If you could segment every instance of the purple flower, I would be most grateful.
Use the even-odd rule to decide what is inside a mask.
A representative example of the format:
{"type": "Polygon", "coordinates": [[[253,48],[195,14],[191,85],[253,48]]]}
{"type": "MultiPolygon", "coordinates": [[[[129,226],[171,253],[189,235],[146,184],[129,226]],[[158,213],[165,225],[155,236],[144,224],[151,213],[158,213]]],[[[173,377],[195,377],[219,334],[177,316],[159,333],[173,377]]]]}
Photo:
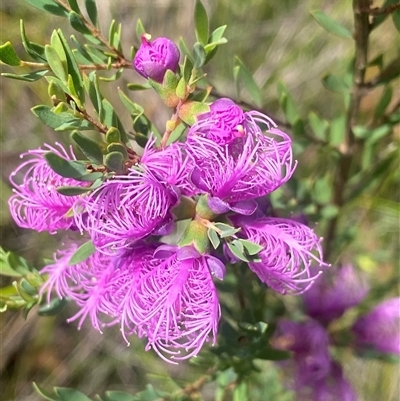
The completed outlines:
{"type": "MultiPolygon", "coordinates": [[[[291,141],[288,135],[276,128],[274,123],[266,116],[254,111],[240,114],[236,105],[228,99],[220,99],[215,107],[211,106],[211,112],[204,115],[189,130],[186,145],[187,154],[191,158],[194,167],[190,177],[198,192],[210,195],[209,205],[214,212],[220,213],[232,210],[239,212],[242,207],[241,202],[251,200],[269,194],[287,181],[292,175],[294,168],[292,158],[291,141]],[[260,125],[266,126],[266,133],[261,130],[260,125]]],[[[244,206],[244,213],[254,212],[254,208],[248,205],[244,206]]]]}
{"type": "Polygon", "coordinates": [[[101,187],[79,201],[76,206],[75,221],[81,231],[87,231],[91,237],[94,244],[100,251],[112,254],[119,250],[123,250],[132,243],[150,235],[166,235],[174,228],[170,209],[178,203],[179,194],[174,189],[164,184],[148,169],[132,168],[127,175],[116,176],[108,181],[101,187]]]}
{"type": "MultiPolygon", "coordinates": [[[[301,401],[357,401],[357,396],[354,390],[346,379],[344,378],[341,366],[337,362],[332,361],[329,369],[330,373],[324,378],[310,382],[305,386],[296,389],[296,400],[301,401]]],[[[301,374],[299,369],[299,374],[301,374]]]]}
{"type": "Polygon", "coordinates": [[[322,351],[327,349],[329,344],[329,337],[325,328],[316,321],[311,319],[301,322],[297,322],[286,319],[282,319],[278,322],[276,331],[273,338],[273,345],[278,348],[293,351],[298,354],[306,355],[322,351]]]}
{"type": "Polygon", "coordinates": [[[177,186],[183,195],[192,196],[196,194],[196,190],[195,188],[189,179],[189,173],[193,167],[190,160],[185,153],[184,144],[178,142],[172,144],[165,148],[161,149],[155,147],[155,138],[151,137],[147,143],[142,157],[141,158],[140,164],[145,166],[162,182],[170,186],[177,186]]]}
{"type": "Polygon", "coordinates": [[[243,125],[245,119],[245,115],[241,108],[228,98],[220,98],[210,105],[210,112],[198,115],[198,123],[196,127],[196,134],[204,137],[220,145],[224,145],[228,144],[236,139],[245,136],[243,125]]]}
{"type": "Polygon", "coordinates": [[[369,286],[366,277],[357,272],[352,265],[348,264],[341,267],[331,268],[316,279],[312,287],[302,295],[306,313],[324,324],[328,324],[333,320],[339,318],[347,309],[357,305],[364,299],[368,292],[369,286]]]}
{"type": "Polygon", "coordinates": [[[137,52],[134,58],[133,65],[137,72],[144,77],[153,79],[155,81],[162,83],[166,71],[170,70],[175,73],[177,69],[180,55],[179,50],[175,43],[168,39],[163,37],[158,38],[153,41],[148,40],[148,35],[142,35],[142,43],[137,52]]]}
{"type": "Polygon", "coordinates": [[[321,379],[325,377],[329,374],[331,361],[328,348],[329,344],[329,337],[324,327],[314,320],[308,320],[304,322],[296,322],[284,319],[278,322],[277,329],[272,340],[272,344],[277,348],[293,351],[293,359],[281,362],[279,366],[292,370],[291,374],[294,380],[294,387],[297,389],[321,379]]]}
{"type": "Polygon", "coordinates": [[[74,265],[68,263],[78,247],[75,243],[57,252],[54,256],[54,263],[48,265],[41,271],[48,274],[48,279],[41,289],[42,294],[47,292],[47,302],[50,301],[51,292],[55,292],[59,298],[67,298],[75,302],[79,307],[79,311],[67,321],[71,322],[79,319],[78,328],[80,329],[85,320],[88,316],[93,327],[101,332],[104,326],[119,323],[124,327],[129,320],[129,302],[132,292],[134,292],[143,269],[143,265],[147,265],[152,258],[156,246],[139,244],[133,249],[129,249],[113,257],[97,251],[82,262],[74,265]]]}
{"type": "Polygon", "coordinates": [[[397,354],[400,355],[400,297],[389,299],[379,304],[368,313],[357,320],[352,330],[355,334],[356,338],[356,343],[360,348],[373,347],[380,352],[397,354]]]}
{"type": "Polygon", "coordinates": [[[57,192],[56,188],[60,186],[82,186],[87,184],[71,179],[62,177],[53,171],[47,163],[43,155],[50,151],[56,153],[57,155],[69,160],[75,160],[74,154],[69,155],[62,145],[57,143],[58,148],[54,148],[46,144],[43,149],[41,148],[29,151],[21,155],[21,158],[29,157],[10,175],[10,180],[14,188],[14,194],[9,200],[10,211],[15,221],[20,227],[33,229],[37,231],[48,231],[53,234],[59,229],[69,229],[74,223],[73,218],[66,216],[77,200],[78,196],[65,196],[57,192]]]}
{"type": "Polygon", "coordinates": [[[101,332],[105,326],[120,324],[123,336],[128,343],[127,336],[135,334],[148,339],[147,350],[153,348],[165,361],[182,360],[197,355],[204,343],[210,341],[215,344],[220,313],[220,308],[216,289],[213,283],[213,276],[222,279],[225,273],[225,266],[217,259],[210,255],[201,255],[192,247],[179,248],[155,243],[149,245],[139,242],[133,247],[112,256],[97,251],[84,261],[74,265],[68,264],[78,245],[74,245],[56,253],[54,262],[41,270],[49,275],[48,280],[41,290],[41,294],[48,292],[47,301],[50,302],[50,294],[53,290],[59,298],[66,297],[74,301],[79,307],[79,311],[67,321],[71,322],[78,319],[78,329],[88,317],[93,327],[101,332]]]}
{"type": "Polygon", "coordinates": [[[312,284],[319,273],[313,276],[310,267],[312,263],[318,263],[320,266],[325,264],[322,260],[322,251],[320,243],[321,239],[316,236],[312,229],[300,223],[288,219],[265,217],[252,222],[245,219],[234,219],[238,225],[242,228],[241,235],[247,239],[259,245],[263,246],[263,250],[259,254],[261,260],[258,262],[250,262],[248,267],[265,283],[273,289],[283,294],[290,293],[301,293],[307,290],[312,284]]]}
{"type": "Polygon", "coordinates": [[[163,258],[152,262],[153,267],[143,276],[131,299],[131,319],[139,336],[148,338],[147,349],[153,348],[162,358],[168,361],[185,359],[197,355],[204,343],[210,341],[215,344],[217,332],[217,327],[220,316],[220,308],[216,289],[213,283],[213,273],[222,278],[224,267],[217,259],[209,255],[200,255],[193,247],[186,247],[179,249],[175,247],[162,246],[155,252],[155,258],[163,258]]]}

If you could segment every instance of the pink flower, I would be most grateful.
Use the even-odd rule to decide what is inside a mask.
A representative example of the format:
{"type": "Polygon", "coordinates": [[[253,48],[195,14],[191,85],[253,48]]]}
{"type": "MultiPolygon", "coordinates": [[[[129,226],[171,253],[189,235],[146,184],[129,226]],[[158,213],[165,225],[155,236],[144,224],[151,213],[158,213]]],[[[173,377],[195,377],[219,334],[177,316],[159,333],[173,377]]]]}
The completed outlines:
{"type": "Polygon", "coordinates": [[[43,155],[50,151],[56,153],[57,155],[69,160],[74,160],[75,157],[68,154],[61,144],[57,144],[58,148],[54,148],[46,144],[43,149],[41,148],[29,151],[21,155],[21,158],[28,158],[10,175],[10,180],[14,188],[14,194],[9,200],[10,211],[15,221],[20,227],[33,229],[37,231],[47,231],[54,233],[60,229],[67,229],[74,225],[74,218],[66,216],[79,197],[77,196],[65,196],[57,192],[56,188],[60,186],[83,186],[88,184],[71,179],[62,177],[53,171],[47,163],[43,155]]]}
{"type": "Polygon", "coordinates": [[[133,62],[134,67],[139,74],[146,78],[150,78],[158,82],[162,83],[166,71],[170,70],[175,73],[177,69],[180,55],[179,50],[175,43],[168,39],[163,37],[158,38],[153,41],[148,40],[146,35],[142,35],[142,43],[135,56],[133,62]]]}
{"type": "MultiPolygon", "coordinates": [[[[210,195],[210,208],[217,213],[221,213],[231,210],[240,212],[241,207],[240,202],[254,199],[269,194],[285,183],[291,176],[294,169],[292,156],[291,141],[288,135],[276,128],[274,122],[266,116],[254,111],[240,114],[240,108],[228,99],[221,99],[215,108],[211,104],[211,112],[199,116],[199,121],[190,128],[185,146],[188,155],[192,161],[193,169],[190,177],[198,192],[210,195]],[[266,127],[266,131],[261,130],[260,126],[266,127]]],[[[246,205],[245,209],[250,213],[250,206],[246,205]]]]}
{"type": "Polygon", "coordinates": [[[348,264],[341,267],[330,267],[329,271],[324,272],[321,276],[316,279],[312,287],[302,295],[306,313],[310,316],[324,324],[328,324],[333,320],[338,318],[348,309],[359,304],[364,299],[368,292],[369,286],[365,276],[356,271],[353,266],[348,264]]]}
{"type": "Polygon", "coordinates": [[[155,258],[159,257],[164,259],[150,263],[154,266],[143,276],[131,299],[132,320],[140,337],[147,337],[148,341],[146,349],[153,349],[164,359],[169,361],[186,359],[197,355],[204,343],[211,341],[214,345],[216,341],[218,323],[220,316],[220,308],[216,289],[213,283],[213,271],[219,273],[223,267],[217,259],[209,255],[200,255],[192,246],[179,249],[175,247],[160,246],[155,254],[155,258]]]}
{"type": "Polygon", "coordinates": [[[389,299],[379,304],[368,313],[357,320],[352,330],[355,334],[356,338],[356,344],[361,348],[372,347],[381,352],[400,355],[400,297],[389,299]]]}
{"type": "Polygon", "coordinates": [[[145,166],[149,170],[162,182],[170,186],[177,186],[183,195],[192,196],[196,194],[196,190],[195,188],[189,179],[189,174],[192,168],[193,168],[191,159],[188,158],[185,152],[184,144],[179,142],[173,143],[165,148],[161,149],[155,147],[155,138],[151,137],[147,143],[142,157],[141,158],[140,164],[145,166]]]}
{"type": "Polygon", "coordinates": [[[195,133],[217,143],[219,145],[225,145],[245,135],[243,124],[245,119],[245,115],[241,108],[228,98],[222,98],[217,100],[210,105],[210,112],[198,115],[198,124],[197,122],[195,133]]]}
{"type": "Polygon", "coordinates": [[[317,237],[313,230],[302,224],[292,220],[280,218],[264,217],[251,222],[244,219],[236,219],[242,229],[241,233],[247,239],[259,245],[263,246],[263,250],[259,254],[261,260],[258,262],[250,262],[248,267],[265,283],[273,289],[283,294],[289,293],[294,294],[298,294],[307,290],[312,284],[319,273],[313,274],[310,269],[311,263],[318,263],[320,266],[325,265],[322,259],[321,239],[317,237]]]}
{"type": "Polygon", "coordinates": [[[115,176],[98,189],[80,200],[75,207],[75,218],[76,224],[80,230],[88,232],[94,244],[100,251],[112,254],[124,249],[132,243],[150,235],[164,235],[170,232],[174,226],[170,212],[172,207],[178,202],[179,194],[172,188],[163,183],[148,169],[132,168],[127,175],[115,176]]]}

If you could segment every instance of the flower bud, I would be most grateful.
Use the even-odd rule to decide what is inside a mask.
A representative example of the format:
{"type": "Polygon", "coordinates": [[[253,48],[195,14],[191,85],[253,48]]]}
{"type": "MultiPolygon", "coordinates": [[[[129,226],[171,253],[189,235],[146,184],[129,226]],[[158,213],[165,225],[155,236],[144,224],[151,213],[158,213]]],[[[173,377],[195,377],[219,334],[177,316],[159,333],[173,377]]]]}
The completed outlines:
{"type": "Polygon", "coordinates": [[[175,43],[168,39],[163,37],[158,38],[151,42],[150,40],[150,36],[145,34],[146,35],[142,35],[142,43],[135,56],[133,63],[134,67],[139,74],[146,78],[150,78],[155,81],[162,83],[166,71],[171,70],[175,73],[177,69],[180,55],[178,48],[175,43]]]}

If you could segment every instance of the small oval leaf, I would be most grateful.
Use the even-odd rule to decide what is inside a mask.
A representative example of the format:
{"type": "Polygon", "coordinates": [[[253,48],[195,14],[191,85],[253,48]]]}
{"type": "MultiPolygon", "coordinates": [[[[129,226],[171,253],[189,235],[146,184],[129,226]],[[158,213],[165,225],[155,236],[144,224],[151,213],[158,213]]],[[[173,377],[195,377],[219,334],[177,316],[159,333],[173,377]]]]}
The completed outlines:
{"type": "Polygon", "coordinates": [[[21,64],[21,60],[20,60],[11,43],[9,41],[4,44],[0,46],[0,61],[4,63],[5,64],[12,66],[18,66],[21,64]]]}
{"type": "Polygon", "coordinates": [[[89,240],[78,248],[72,256],[69,261],[68,264],[70,266],[80,263],[85,260],[93,254],[95,253],[96,249],[91,240],[89,240]]]}
{"type": "Polygon", "coordinates": [[[332,19],[321,10],[316,10],[314,11],[310,11],[311,14],[320,26],[324,28],[327,31],[337,36],[345,38],[352,38],[352,35],[350,31],[332,19]]]}

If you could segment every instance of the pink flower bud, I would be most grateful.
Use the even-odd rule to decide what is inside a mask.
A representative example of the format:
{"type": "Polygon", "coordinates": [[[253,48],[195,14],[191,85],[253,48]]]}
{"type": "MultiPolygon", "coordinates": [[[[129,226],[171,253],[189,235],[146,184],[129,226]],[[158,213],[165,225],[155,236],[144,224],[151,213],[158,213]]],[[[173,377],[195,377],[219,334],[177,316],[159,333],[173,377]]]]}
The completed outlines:
{"type": "Polygon", "coordinates": [[[134,67],[139,74],[146,78],[150,78],[158,82],[162,83],[166,71],[171,70],[175,73],[177,69],[180,55],[179,50],[175,43],[168,39],[163,37],[158,38],[151,42],[149,39],[149,35],[142,35],[142,43],[135,56],[133,62],[134,67]]]}

